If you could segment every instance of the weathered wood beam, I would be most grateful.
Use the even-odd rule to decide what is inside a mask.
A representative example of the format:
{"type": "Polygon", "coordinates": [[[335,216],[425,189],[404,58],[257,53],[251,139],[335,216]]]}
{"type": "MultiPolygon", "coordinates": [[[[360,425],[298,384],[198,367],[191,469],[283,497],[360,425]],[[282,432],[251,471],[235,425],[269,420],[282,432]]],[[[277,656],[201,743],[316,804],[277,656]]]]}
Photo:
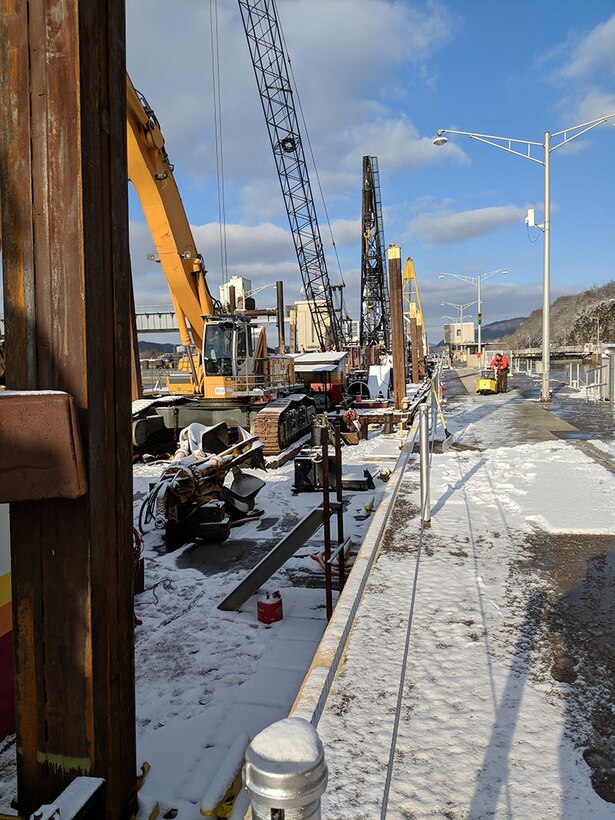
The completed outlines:
{"type": "MultiPolygon", "coordinates": [[[[16,664],[18,801],[20,814],[28,815],[43,802],[51,802],[76,775],[94,775],[107,780],[107,818],[128,818],[134,809],[135,757],[134,646],[132,579],[130,395],[130,301],[126,151],[124,0],[5,0],[0,8],[0,190],[2,205],[3,265],[9,389],[63,389],[75,398],[88,474],[89,493],[79,499],[11,504],[11,532],[14,630],[16,664]]],[[[34,437],[32,448],[45,445],[34,437]]]]}
{"type": "Polygon", "coordinates": [[[401,249],[393,242],[387,249],[389,273],[389,284],[391,323],[391,342],[394,386],[394,406],[397,410],[401,409],[402,402],[406,394],[406,338],[403,325],[403,301],[401,271],[401,249]]]}

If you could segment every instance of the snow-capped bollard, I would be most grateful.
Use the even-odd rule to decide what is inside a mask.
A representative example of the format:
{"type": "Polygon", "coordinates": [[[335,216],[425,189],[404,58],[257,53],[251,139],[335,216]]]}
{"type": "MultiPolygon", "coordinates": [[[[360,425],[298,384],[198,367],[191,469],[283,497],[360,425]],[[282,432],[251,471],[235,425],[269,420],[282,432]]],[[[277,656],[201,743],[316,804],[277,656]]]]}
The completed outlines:
{"type": "Polygon", "coordinates": [[[243,782],[250,796],[254,820],[270,820],[278,815],[275,810],[284,810],[283,816],[291,820],[321,820],[320,799],[326,788],[328,773],[322,744],[314,727],[307,721],[301,718],[286,718],[271,725],[257,735],[247,749],[243,771],[243,782]]]}

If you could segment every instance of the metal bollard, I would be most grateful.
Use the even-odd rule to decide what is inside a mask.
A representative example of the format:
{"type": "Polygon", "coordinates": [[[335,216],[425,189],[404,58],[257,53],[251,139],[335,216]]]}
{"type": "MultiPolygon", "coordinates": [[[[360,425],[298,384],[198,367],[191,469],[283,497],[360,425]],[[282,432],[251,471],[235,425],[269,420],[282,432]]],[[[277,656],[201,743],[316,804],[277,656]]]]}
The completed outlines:
{"type": "Polygon", "coordinates": [[[423,527],[430,528],[431,517],[430,508],[429,485],[429,407],[426,403],[422,403],[419,407],[419,426],[420,448],[420,466],[421,488],[421,510],[423,527]]]}
{"type": "Polygon", "coordinates": [[[320,799],[326,788],[328,775],[323,746],[314,727],[307,721],[301,718],[286,718],[271,725],[258,734],[253,740],[246,751],[243,773],[243,783],[250,796],[253,816],[253,820],[271,820],[282,817],[286,820],[321,820],[320,799]]]}

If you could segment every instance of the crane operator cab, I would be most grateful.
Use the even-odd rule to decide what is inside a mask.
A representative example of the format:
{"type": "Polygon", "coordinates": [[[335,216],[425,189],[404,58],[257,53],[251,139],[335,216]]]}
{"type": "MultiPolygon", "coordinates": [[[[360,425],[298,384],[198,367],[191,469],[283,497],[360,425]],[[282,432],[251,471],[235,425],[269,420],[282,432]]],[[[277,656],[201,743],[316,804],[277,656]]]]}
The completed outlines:
{"type": "Polygon", "coordinates": [[[205,316],[205,323],[202,354],[205,388],[205,396],[213,398],[230,397],[249,391],[255,387],[254,379],[255,367],[254,356],[253,327],[247,319],[236,315],[230,316],[205,316]]]}

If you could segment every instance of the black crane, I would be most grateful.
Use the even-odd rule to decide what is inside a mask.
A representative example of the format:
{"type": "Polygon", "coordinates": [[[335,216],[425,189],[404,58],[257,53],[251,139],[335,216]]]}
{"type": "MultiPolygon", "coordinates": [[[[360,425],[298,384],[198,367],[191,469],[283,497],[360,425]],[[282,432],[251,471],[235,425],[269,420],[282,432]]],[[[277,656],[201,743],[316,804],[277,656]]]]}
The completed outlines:
{"type": "Polygon", "coordinates": [[[319,343],[322,348],[343,349],[345,340],[342,321],[334,304],[332,287],[330,283],[294,101],[290,78],[276,7],[274,0],[238,0],[261,101],[301,273],[304,291],[309,304],[319,343]]]}
{"type": "Polygon", "coordinates": [[[390,303],[386,270],[384,238],[380,191],[378,161],[376,156],[363,156],[362,198],[362,242],[361,265],[361,299],[360,344],[362,348],[374,346],[390,349],[390,303]]]}

